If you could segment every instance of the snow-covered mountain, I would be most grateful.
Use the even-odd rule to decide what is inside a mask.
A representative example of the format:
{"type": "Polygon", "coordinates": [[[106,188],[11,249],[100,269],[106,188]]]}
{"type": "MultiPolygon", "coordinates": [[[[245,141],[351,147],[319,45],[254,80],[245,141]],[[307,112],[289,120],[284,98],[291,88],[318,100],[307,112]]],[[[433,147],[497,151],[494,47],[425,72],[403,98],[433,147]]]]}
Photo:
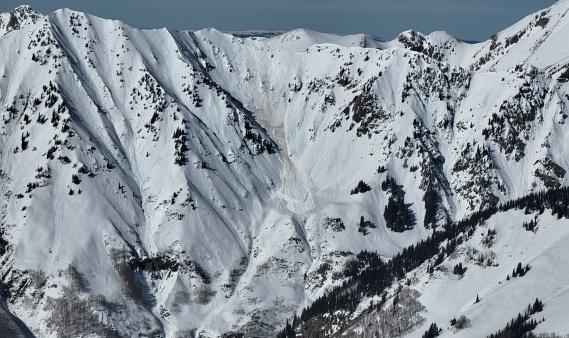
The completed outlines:
{"type": "Polygon", "coordinates": [[[566,317],[569,312],[567,249],[569,222],[562,211],[568,182],[569,98],[569,1],[562,1],[528,17],[484,42],[471,45],[440,31],[425,35],[410,30],[387,42],[365,35],[338,36],[299,29],[281,34],[246,32],[230,34],[211,29],[196,31],[134,29],[122,23],[64,9],[45,16],[24,5],[0,16],[0,154],[2,303],[0,307],[0,328],[10,336],[68,337],[84,336],[215,337],[224,335],[273,336],[288,324],[285,334],[338,335],[420,336],[435,322],[445,336],[484,336],[496,332],[538,297],[544,308],[527,315],[540,321],[534,331],[569,334],[566,317]],[[383,264],[392,264],[378,276],[394,276],[383,284],[349,296],[350,307],[317,307],[332,295],[344,295],[369,281],[383,264]],[[419,243],[435,244],[402,272],[389,271],[419,243]],[[541,209],[525,200],[506,207],[508,202],[549,190],[541,209]],[[448,321],[466,316],[463,330],[448,321]]]}

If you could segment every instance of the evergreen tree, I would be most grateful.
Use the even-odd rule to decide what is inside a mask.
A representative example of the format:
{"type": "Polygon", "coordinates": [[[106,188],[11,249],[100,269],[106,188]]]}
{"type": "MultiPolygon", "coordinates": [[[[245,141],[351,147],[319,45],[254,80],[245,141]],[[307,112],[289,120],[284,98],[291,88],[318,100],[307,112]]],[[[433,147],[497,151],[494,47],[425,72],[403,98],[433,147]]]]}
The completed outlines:
{"type": "Polygon", "coordinates": [[[368,185],[362,180],[360,180],[357,185],[350,193],[352,195],[360,193],[364,193],[367,192],[371,190],[371,187],[368,185]]]}
{"type": "MultiPolygon", "coordinates": [[[[536,212],[542,212],[546,209],[550,210],[552,214],[560,218],[569,218],[569,186],[544,192],[537,192],[518,199],[509,201],[498,206],[493,206],[480,210],[457,222],[447,222],[443,227],[445,231],[434,231],[430,237],[404,249],[387,262],[383,262],[379,256],[368,261],[374,263],[364,263],[368,257],[374,257],[373,252],[358,258],[357,269],[340,285],[316,300],[312,304],[303,310],[300,318],[291,325],[293,328],[313,328],[320,323],[323,314],[331,314],[339,310],[353,312],[363,297],[379,295],[385,295],[385,291],[395,282],[405,277],[406,273],[415,269],[426,262],[431,261],[433,270],[441,263],[472,235],[476,229],[498,211],[506,211],[514,209],[523,210],[528,214],[536,212]]],[[[521,337],[531,331],[538,323],[534,320],[530,320],[529,316],[543,309],[543,303],[538,300],[531,305],[531,314],[525,312],[520,318],[522,325],[514,318],[507,326],[507,330],[504,329],[489,337],[501,338],[521,337]]],[[[388,180],[381,185],[384,190],[389,190],[391,185],[388,180]]],[[[526,273],[531,268],[527,264],[522,270],[526,273]]],[[[512,277],[516,272],[516,266],[513,270],[512,277]]],[[[17,195],[16,198],[23,198],[23,195],[17,195]]],[[[480,302],[479,294],[475,301],[480,302]]]]}
{"type": "Polygon", "coordinates": [[[436,323],[432,323],[427,331],[423,334],[422,338],[434,338],[438,336],[442,330],[437,327],[436,323]]]}
{"type": "Polygon", "coordinates": [[[544,304],[543,306],[543,304],[537,297],[532,307],[533,314],[534,313],[535,313],[543,311],[544,304]]]}
{"type": "Polygon", "coordinates": [[[516,268],[516,274],[519,276],[523,276],[524,271],[523,270],[521,262],[519,262],[516,268]]]}
{"type": "Polygon", "coordinates": [[[453,269],[453,273],[456,275],[463,276],[465,272],[467,269],[464,267],[463,267],[462,263],[459,263],[455,265],[453,269]]]}

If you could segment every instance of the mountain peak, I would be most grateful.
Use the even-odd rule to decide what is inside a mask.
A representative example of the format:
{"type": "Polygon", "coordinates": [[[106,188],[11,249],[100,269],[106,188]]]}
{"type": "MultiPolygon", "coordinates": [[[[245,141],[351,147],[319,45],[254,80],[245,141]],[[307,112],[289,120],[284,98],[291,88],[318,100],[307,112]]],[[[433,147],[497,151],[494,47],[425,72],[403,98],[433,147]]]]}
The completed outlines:
{"type": "Polygon", "coordinates": [[[42,15],[38,12],[28,5],[21,5],[8,12],[0,14],[0,37],[12,31],[20,29],[28,25],[36,22],[42,15]]]}
{"type": "Polygon", "coordinates": [[[42,14],[35,10],[32,6],[28,5],[19,5],[10,11],[6,13],[2,13],[16,16],[21,17],[35,17],[42,16],[40,15],[42,14]]]}
{"type": "Polygon", "coordinates": [[[34,10],[31,5],[23,4],[14,8],[12,11],[34,11],[34,10]]]}

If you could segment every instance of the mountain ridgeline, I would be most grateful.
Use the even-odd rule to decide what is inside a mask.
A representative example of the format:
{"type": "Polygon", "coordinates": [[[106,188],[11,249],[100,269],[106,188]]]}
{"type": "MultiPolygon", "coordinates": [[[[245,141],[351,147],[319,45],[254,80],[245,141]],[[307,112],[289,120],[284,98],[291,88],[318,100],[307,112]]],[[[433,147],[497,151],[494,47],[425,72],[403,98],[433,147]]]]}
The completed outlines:
{"type": "Polygon", "coordinates": [[[15,337],[424,337],[555,337],[569,334],[565,318],[568,311],[569,242],[569,152],[564,145],[569,144],[569,1],[562,0],[479,43],[467,43],[441,31],[426,35],[409,30],[387,42],[365,35],[331,35],[301,29],[280,33],[250,32],[229,34],[214,30],[135,29],[119,22],[65,9],[44,15],[25,5],[0,15],[0,267],[0,335],[15,337]]]}

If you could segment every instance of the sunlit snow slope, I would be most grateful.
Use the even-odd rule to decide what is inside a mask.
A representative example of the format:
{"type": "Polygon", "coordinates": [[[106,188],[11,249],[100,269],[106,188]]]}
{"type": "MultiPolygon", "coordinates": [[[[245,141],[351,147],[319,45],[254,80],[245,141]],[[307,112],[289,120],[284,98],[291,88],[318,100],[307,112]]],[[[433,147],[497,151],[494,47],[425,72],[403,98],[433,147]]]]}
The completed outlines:
{"type": "MultiPolygon", "coordinates": [[[[386,43],[364,35],[336,36],[299,29],[278,35],[240,37],[211,29],[192,31],[134,29],[122,23],[64,9],[45,16],[24,5],[0,16],[0,115],[1,264],[3,295],[0,310],[0,325],[14,335],[46,337],[89,336],[215,337],[230,332],[261,336],[274,335],[294,313],[346,279],[345,266],[362,250],[374,251],[386,259],[471,212],[534,192],[566,186],[569,166],[567,107],[569,100],[569,1],[561,1],[480,43],[470,45],[440,31],[427,35],[409,31],[386,43]]],[[[545,288],[553,303],[569,297],[560,289],[566,287],[565,250],[559,241],[569,223],[563,219],[538,230],[533,237],[518,229],[500,230],[497,264],[506,271],[511,268],[507,256],[519,240],[528,241],[524,256],[544,263],[558,259],[560,263],[545,288]]],[[[482,308],[463,307],[474,291],[457,298],[448,293],[445,310],[436,310],[436,295],[448,287],[445,278],[434,282],[419,280],[434,292],[421,297],[427,319],[445,318],[460,311],[471,313],[473,327],[482,308]]],[[[498,302],[508,301],[495,285],[503,270],[493,271],[467,284],[482,295],[496,293],[498,302]]],[[[545,328],[569,334],[560,317],[552,314],[545,328]]],[[[484,329],[487,335],[502,326],[498,318],[484,329]]],[[[501,217],[523,220],[525,216],[513,213],[501,217]]]]}

